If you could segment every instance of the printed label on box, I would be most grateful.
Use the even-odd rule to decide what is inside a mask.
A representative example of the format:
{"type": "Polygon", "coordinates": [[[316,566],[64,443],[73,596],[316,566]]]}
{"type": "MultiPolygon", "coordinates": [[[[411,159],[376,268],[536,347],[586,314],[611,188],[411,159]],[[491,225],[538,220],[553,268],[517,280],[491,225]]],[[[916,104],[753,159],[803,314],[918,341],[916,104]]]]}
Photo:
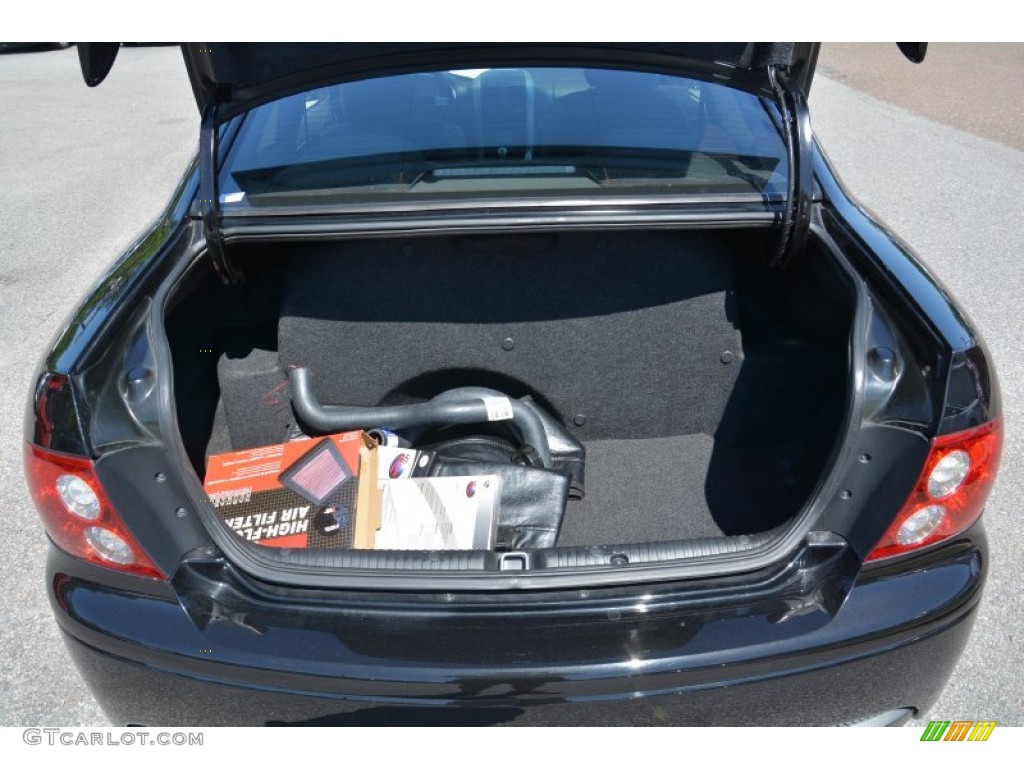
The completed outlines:
{"type": "Polygon", "coordinates": [[[204,487],[218,515],[231,530],[244,539],[267,546],[303,548],[371,548],[380,513],[380,496],[376,481],[378,472],[374,442],[362,432],[349,432],[324,437],[210,456],[204,487]],[[360,482],[363,475],[367,476],[367,482],[360,482]]]}
{"type": "Polygon", "coordinates": [[[381,526],[376,535],[376,549],[429,549],[446,550],[493,549],[501,479],[496,475],[420,478],[387,480],[384,487],[381,526]]]}

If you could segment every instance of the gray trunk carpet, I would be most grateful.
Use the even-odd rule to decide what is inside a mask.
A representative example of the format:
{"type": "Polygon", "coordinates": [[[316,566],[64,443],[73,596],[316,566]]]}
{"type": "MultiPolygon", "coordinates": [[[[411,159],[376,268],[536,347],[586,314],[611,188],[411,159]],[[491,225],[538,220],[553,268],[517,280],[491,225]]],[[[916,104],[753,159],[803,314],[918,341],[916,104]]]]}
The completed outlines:
{"type": "Polygon", "coordinates": [[[725,445],[704,433],[651,439],[590,441],[586,443],[586,499],[569,502],[558,543],[562,546],[633,543],[754,533],[772,528],[796,513],[807,492],[796,480],[797,448],[792,444],[742,451],[725,445]]]}

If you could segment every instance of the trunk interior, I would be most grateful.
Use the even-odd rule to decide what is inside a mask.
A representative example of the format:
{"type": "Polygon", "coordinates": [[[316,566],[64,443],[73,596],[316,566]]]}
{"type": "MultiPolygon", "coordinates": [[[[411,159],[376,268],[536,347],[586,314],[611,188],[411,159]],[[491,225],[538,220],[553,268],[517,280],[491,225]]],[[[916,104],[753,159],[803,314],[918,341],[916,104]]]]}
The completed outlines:
{"type": "Polygon", "coordinates": [[[242,286],[221,286],[208,263],[199,264],[175,291],[166,318],[175,369],[175,392],[181,438],[200,479],[209,454],[282,442],[294,423],[285,369],[292,364],[310,368],[320,403],[370,406],[421,402],[456,386],[484,386],[518,397],[530,395],[586,447],[586,495],[568,502],[557,546],[654,542],[751,534],[776,528],[802,509],[823,473],[845,418],[848,395],[848,349],[855,302],[854,288],[827,248],[813,238],[802,257],[780,270],[767,266],[775,230],[724,230],[481,235],[232,245],[231,256],[246,278],[242,286]]]}

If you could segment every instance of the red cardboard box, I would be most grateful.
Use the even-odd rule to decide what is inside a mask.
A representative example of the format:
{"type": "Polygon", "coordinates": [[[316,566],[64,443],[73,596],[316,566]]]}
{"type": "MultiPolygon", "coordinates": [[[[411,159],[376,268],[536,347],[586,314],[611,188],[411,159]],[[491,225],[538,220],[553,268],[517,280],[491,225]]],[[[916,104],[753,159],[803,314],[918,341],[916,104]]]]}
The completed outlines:
{"type": "Polygon", "coordinates": [[[304,548],[345,548],[372,549],[381,518],[381,496],[378,488],[377,444],[364,432],[349,432],[334,435],[210,456],[204,487],[220,518],[239,536],[265,546],[304,548]]]}

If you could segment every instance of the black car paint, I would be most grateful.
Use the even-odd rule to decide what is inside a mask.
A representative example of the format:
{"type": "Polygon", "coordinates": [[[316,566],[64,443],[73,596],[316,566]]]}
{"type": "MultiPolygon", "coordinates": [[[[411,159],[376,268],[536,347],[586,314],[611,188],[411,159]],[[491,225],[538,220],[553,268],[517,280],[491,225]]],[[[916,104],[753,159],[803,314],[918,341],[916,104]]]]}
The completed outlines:
{"type": "Polygon", "coordinates": [[[185,171],[165,210],[160,214],[149,230],[122,254],[77,308],[72,311],[43,359],[42,368],[49,372],[75,376],[90,361],[95,347],[121,312],[134,306],[141,295],[151,295],[175,265],[175,256],[181,257],[181,245],[191,236],[190,215],[198,189],[197,164],[195,159],[185,171]]]}
{"type": "MultiPolygon", "coordinates": [[[[116,722],[409,722],[408,718],[460,722],[553,722],[827,723],[863,719],[891,708],[925,709],[933,703],[964,646],[984,578],[988,555],[981,525],[931,551],[864,568],[858,564],[914,477],[927,446],[919,434],[908,438],[906,467],[874,478],[881,495],[854,491],[820,527],[848,524],[849,545],[818,539],[793,551],[796,562],[830,551],[813,569],[788,565],[790,581],[779,577],[757,598],[758,572],[731,577],[743,596],[735,602],[698,602],[692,585],[674,582],[568,591],[464,594],[439,590],[382,599],[382,594],[333,594],[328,604],[317,593],[259,584],[221,558],[178,485],[161,449],[128,445],[96,463],[121,515],[172,579],[170,584],[118,574],[80,562],[52,547],[47,569],[51,600],[71,652],[101,703],[116,722]],[[530,630],[555,639],[545,644],[552,656],[541,669],[514,664],[517,648],[493,642],[499,627],[504,635],[530,630]],[[411,627],[431,627],[450,656],[444,665],[429,654],[411,627]],[[157,513],[175,517],[182,530],[168,538],[165,522],[150,519],[157,498],[157,513]],[[138,459],[145,470],[130,484],[117,464],[138,459]],[[341,664],[359,641],[359,665],[341,664]],[[302,647],[321,649],[321,658],[301,658],[302,647]],[[505,649],[509,656],[479,656],[485,648],[505,649]],[[296,666],[289,672],[273,671],[285,658],[296,666]],[[635,658],[630,648],[656,650],[635,658]]],[[[813,167],[821,193],[820,224],[834,239],[852,243],[858,271],[932,332],[949,357],[935,362],[948,371],[967,370],[982,397],[940,424],[940,432],[998,417],[1002,407],[981,343],[958,305],[900,241],[867,215],[844,191],[819,150],[813,167]]],[[[193,217],[198,182],[194,165],[156,227],[119,261],[76,312],[44,361],[44,375],[68,375],[70,407],[87,422],[80,383],[121,321],[162,287],[170,274],[201,250],[200,229],[193,217]]],[[[42,432],[34,409],[25,424],[30,442],[42,432]]],[[[87,433],[76,438],[87,455],[96,455],[87,433]]]]}
{"type": "Polygon", "coordinates": [[[114,578],[53,548],[48,562],[52,604],[74,660],[114,723],[174,724],[592,724],[832,724],[862,720],[893,709],[925,710],[934,702],[968,638],[985,573],[984,535],[979,527],[936,550],[888,566],[858,571],[858,561],[840,541],[826,539],[762,578],[756,589],[720,580],[697,589],[691,584],[508,595],[430,593],[305,595],[252,581],[219,558],[198,559],[182,565],[166,595],[157,581],[144,594],[130,577],[114,578]]]}
{"type": "Polygon", "coordinates": [[[865,278],[871,280],[873,289],[894,297],[896,307],[904,305],[908,299],[915,310],[914,319],[931,327],[940,343],[949,349],[951,356],[947,361],[936,360],[937,365],[946,363],[951,382],[973,394],[957,412],[943,414],[935,434],[945,434],[980,425],[999,417],[1002,412],[1001,396],[997,380],[991,368],[991,357],[983,341],[973,328],[965,313],[945,286],[922,264],[911,248],[856,202],[843,187],[820,146],[815,147],[815,176],[829,204],[822,208],[827,227],[845,247],[844,251],[865,278]]]}

